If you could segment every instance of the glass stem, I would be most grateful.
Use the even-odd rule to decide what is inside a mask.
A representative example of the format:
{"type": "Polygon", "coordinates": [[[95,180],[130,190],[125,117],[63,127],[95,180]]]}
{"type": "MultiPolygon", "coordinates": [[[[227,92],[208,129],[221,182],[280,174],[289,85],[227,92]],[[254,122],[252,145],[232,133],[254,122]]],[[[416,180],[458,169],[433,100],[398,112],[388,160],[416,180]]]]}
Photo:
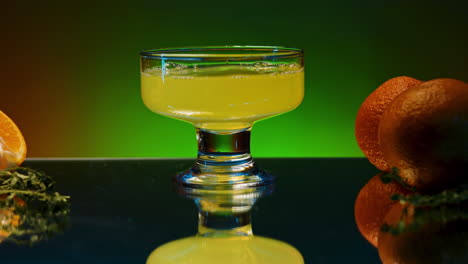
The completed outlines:
{"type": "Polygon", "coordinates": [[[224,166],[229,165],[237,165],[241,164],[252,163],[252,158],[250,152],[250,128],[233,134],[218,134],[207,131],[201,129],[197,129],[198,151],[198,157],[197,162],[199,166],[213,166],[220,165],[224,166]]]}
{"type": "Polygon", "coordinates": [[[191,187],[205,189],[223,189],[244,188],[269,184],[273,182],[274,177],[258,168],[252,158],[250,151],[250,127],[245,130],[230,134],[223,134],[205,130],[197,129],[198,149],[198,155],[196,163],[189,169],[177,175],[175,180],[191,187]]]}
{"type": "Polygon", "coordinates": [[[252,231],[250,210],[242,212],[211,211],[205,211],[201,210],[199,213],[199,221],[198,236],[209,237],[218,237],[241,236],[251,236],[253,235],[252,231]]]}

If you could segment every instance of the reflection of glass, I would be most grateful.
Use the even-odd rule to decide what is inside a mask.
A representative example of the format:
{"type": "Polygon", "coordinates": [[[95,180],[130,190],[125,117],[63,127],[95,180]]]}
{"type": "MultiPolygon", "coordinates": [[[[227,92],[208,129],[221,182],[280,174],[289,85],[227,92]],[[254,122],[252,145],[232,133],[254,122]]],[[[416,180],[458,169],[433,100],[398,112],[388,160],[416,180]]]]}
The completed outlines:
{"type": "Polygon", "coordinates": [[[180,188],[179,191],[194,200],[198,206],[199,212],[199,227],[197,236],[180,239],[163,245],[156,249],[148,258],[147,264],[236,264],[240,263],[245,264],[300,264],[304,263],[302,256],[293,246],[280,241],[263,237],[254,236],[252,232],[250,210],[257,199],[271,192],[272,186],[253,189],[214,191],[202,191],[186,188],[180,188]]]}
{"type": "Polygon", "coordinates": [[[250,154],[250,129],[255,121],[290,111],[298,106],[303,98],[304,81],[303,66],[303,52],[298,49],[279,47],[226,46],[228,47],[204,47],[148,50],[141,53],[141,88],[143,101],[148,108],[157,113],[190,122],[197,128],[198,146],[198,159],[196,164],[189,170],[179,175],[178,180],[192,187],[203,188],[238,185],[247,186],[256,186],[271,182],[271,177],[257,169],[250,154]]]}

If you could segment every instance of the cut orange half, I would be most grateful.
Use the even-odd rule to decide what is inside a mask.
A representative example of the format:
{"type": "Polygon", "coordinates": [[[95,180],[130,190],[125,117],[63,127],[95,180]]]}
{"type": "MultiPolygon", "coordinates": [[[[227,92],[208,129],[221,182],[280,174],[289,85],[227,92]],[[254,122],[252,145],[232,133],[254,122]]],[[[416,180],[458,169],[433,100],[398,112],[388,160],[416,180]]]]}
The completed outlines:
{"type": "Polygon", "coordinates": [[[0,110],[0,169],[18,166],[25,160],[27,150],[25,141],[23,136],[21,132],[14,122],[6,115],[0,110]]]}

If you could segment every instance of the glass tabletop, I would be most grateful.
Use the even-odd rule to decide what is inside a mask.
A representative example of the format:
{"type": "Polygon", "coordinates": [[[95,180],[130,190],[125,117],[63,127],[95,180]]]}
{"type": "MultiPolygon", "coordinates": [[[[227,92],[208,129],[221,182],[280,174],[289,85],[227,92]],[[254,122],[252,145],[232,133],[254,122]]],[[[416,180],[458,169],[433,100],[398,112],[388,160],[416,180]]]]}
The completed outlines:
{"type": "MultiPolygon", "coordinates": [[[[193,159],[29,159],[23,165],[46,173],[55,179],[57,191],[71,196],[70,225],[64,232],[32,246],[22,246],[6,241],[0,244],[0,252],[2,263],[16,264],[35,263],[59,264],[68,263],[144,263],[153,250],[170,241],[195,235],[198,227],[197,207],[193,201],[174,191],[172,176],[192,165],[193,159]]],[[[353,211],[355,198],[366,181],[378,172],[365,158],[257,158],[255,162],[278,178],[273,193],[259,199],[252,208],[252,225],[254,235],[277,239],[293,246],[302,254],[306,263],[380,263],[377,252],[360,234],[355,224],[353,211]]]]}

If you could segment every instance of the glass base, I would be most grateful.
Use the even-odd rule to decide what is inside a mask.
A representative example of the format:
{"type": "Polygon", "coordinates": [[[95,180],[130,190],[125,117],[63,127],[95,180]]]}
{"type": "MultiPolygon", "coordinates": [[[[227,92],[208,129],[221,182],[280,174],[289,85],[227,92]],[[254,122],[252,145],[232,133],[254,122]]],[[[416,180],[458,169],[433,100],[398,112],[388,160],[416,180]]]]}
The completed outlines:
{"type": "Polygon", "coordinates": [[[218,190],[229,190],[249,188],[268,185],[274,183],[274,177],[265,171],[258,168],[253,161],[236,164],[229,162],[200,162],[200,160],[189,169],[175,176],[175,180],[184,186],[197,189],[218,190]]]}

